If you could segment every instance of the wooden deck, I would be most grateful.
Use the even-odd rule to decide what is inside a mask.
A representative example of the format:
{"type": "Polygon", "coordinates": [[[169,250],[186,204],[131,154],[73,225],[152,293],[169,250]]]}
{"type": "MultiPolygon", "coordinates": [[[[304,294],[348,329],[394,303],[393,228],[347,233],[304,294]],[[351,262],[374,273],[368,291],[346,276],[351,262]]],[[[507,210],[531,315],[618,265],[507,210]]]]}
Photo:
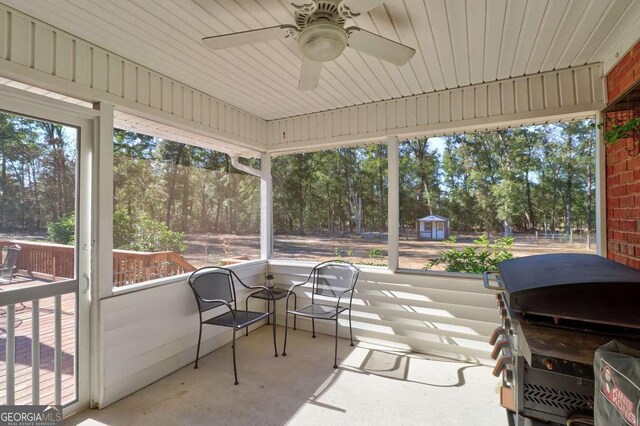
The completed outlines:
{"type": "MultiPolygon", "coordinates": [[[[32,404],[32,359],[31,354],[32,338],[32,314],[31,303],[17,304],[15,319],[16,327],[15,402],[20,405],[32,404]]],[[[54,404],[54,399],[54,298],[40,299],[40,404],[54,404]]],[[[67,294],[62,296],[62,403],[71,402],[75,397],[75,320],[76,294],[67,294]]],[[[6,307],[0,307],[0,404],[6,404],[6,346],[7,318],[6,307]]],[[[47,281],[34,279],[23,275],[17,275],[10,284],[0,285],[0,291],[7,291],[20,287],[40,285],[47,285],[47,281]]]]}

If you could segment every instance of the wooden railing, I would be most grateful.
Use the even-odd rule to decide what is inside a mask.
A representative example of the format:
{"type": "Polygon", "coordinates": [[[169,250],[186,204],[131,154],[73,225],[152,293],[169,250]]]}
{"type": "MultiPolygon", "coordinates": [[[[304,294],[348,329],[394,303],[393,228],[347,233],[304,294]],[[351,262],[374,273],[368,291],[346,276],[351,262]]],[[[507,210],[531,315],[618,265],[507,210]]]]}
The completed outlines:
{"type": "MultiPolygon", "coordinates": [[[[197,269],[178,254],[170,251],[156,252],[142,252],[122,250],[113,250],[113,285],[118,287],[142,282],[157,278],[186,273],[197,269]]],[[[0,248],[17,245],[22,248],[16,265],[16,269],[30,275],[55,281],[61,279],[74,277],[74,247],[60,244],[13,240],[9,241],[0,241],[0,248]]]]}
{"type": "Polygon", "coordinates": [[[16,266],[19,271],[23,271],[31,275],[48,279],[55,281],[60,278],[73,278],[75,266],[74,263],[74,247],[65,245],[50,243],[44,243],[13,240],[0,242],[0,247],[6,247],[14,245],[19,245],[21,249],[16,266]]]}
{"type": "Polygon", "coordinates": [[[171,251],[155,252],[141,252],[121,250],[113,250],[113,282],[114,286],[118,287],[142,282],[157,278],[180,274],[186,272],[194,271],[196,268],[176,253],[171,251]]]}

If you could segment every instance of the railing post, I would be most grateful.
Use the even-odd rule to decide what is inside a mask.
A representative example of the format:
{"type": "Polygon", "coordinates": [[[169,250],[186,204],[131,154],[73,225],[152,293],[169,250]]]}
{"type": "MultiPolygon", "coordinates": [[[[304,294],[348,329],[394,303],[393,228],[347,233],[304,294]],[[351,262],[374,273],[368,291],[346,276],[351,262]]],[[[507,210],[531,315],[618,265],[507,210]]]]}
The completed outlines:
{"type": "Polygon", "coordinates": [[[32,405],[40,405],[40,334],[39,311],[39,300],[31,300],[32,320],[32,349],[31,347],[32,355],[32,405]]]}
{"type": "Polygon", "coordinates": [[[12,304],[7,306],[6,355],[6,405],[15,405],[15,305],[12,304]]]}
{"type": "Polygon", "coordinates": [[[62,371],[62,320],[61,315],[62,309],[61,296],[57,295],[54,299],[54,304],[55,328],[54,332],[55,336],[54,369],[54,402],[57,406],[61,404],[62,371]]]}

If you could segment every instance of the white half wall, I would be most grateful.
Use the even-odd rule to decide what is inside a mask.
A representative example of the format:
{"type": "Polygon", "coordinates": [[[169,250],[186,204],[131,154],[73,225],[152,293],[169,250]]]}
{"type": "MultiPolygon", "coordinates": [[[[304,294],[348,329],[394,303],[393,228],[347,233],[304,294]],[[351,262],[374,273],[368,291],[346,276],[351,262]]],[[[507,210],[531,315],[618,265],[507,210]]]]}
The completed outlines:
{"type": "MultiPolygon", "coordinates": [[[[95,398],[99,408],[105,407],[187,365],[194,362],[198,337],[198,309],[192,292],[186,281],[188,274],[177,278],[174,282],[102,299],[100,312],[102,333],[103,361],[103,379],[101,399],[95,398]]],[[[232,338],[231,329],[204,325],[201,352],[201,356],[213,351],[230,342],[232,338]]],[[[231,267],[247,285],[262,284],[267,263],[259,261],[231,267]]],[[[244,297],[248,291],[242,287],[237,289],[238,307],[244,307],[244,297]]],[[[231,357],[228,364],[219,367],[233,369],[231,357]]],[[[223,312],[215,309],[209,315],[223,312]]],[[[245,333],[238,333],[241,338],[245,333]]],[[[272,351],[271,347],[264,350],[272,351]]]]}
{"type": "MultiPolygon", "coordinates": [[[[354,338],[361,341],[372,342],[403,350],[407,350],[492,365],[496,362],[489,359],[492,346],[488,342],[490,335],[499,324],[499,314],[496,307],[495,294],[484,289],[482,280],[474,277],[449,277],[417,273],[394,273],[384,268],[366,267],[362,266],[354,297],[352,318],[354,338]]],[[[315,263],[307,262],[277,261],[269,261],[269,272],[275,275],[276,283],[285,288],[292,283],[304,282],[315,263]]],[[[316,330],[324,334],[334,335],[334,322],[316,320],[316,330]]],[[[296,290],[299,308],[310,302],[310,288],[302,287],[296,290]]],[[[339,323],[339,336],[349,338],[348,315],[341,315],[339,323]]],[[[298,327],[311,330],[310,320],[298,317],[298,327]]],[[[278,305],[278,324],[284,324],[284,305],[278,305]]],[[[294,352],[296,347],[288,347],[286,352],[294,352]]],[[[288,320],[291,327],[293,317],[288,320]]]]}
{"type": "MultiPolygon", "coordinates": [[[[450,277],[416,273],[394,273],[382,268],[362,267],[353,302],[353,331],[355,340],[371,342],[402,350],[413,351],[491,365],[489,337],[499,323],[494,294],[484,290],[481,279],[470,277],[450,277]]],[[[196,303],[184,276],[170,283],[103,299],[101,303],[102,342],[104,355],[102,397],[97,403],[102,408],[193,362],[195,358],[198,333],[198,317],[196,303]]],[[[304,282],[315,262],[269,261],[268,271],[275,275],[278,285],[286,288],[293,283],[304,282]]],[[[202,356],[231,342],[231,331],[220,327],[204,326],[203,331],[202,356]]],[[[267,262],[261,261],[232,267],[247,284],[260,284],[267,270],[267,262]]],[[[334,322],[316,321],[316,332],[334,335],[334,322]]],[[[348,315],[343,315],[339,322],[339,336],[349,338],[348,315]]],[[[298,293],[298,307],[310,302],[309,288],[299,288],[298,293]]],[[[278,301],[278,323],[284,325],[284,301],[278,301]]],[[[298,317],[298,328],[311,330],[311,321],[298,317]]],[[[263,301],[255,300],[250,303],[250,309],[260,310],[264,308],[263,301]]],[[[245,292],[238,292],[239,306],[244,306],[245,292]]],[[[278,334],[278,349],[282,350],[283,335],[281,330],[278,334]]],[[[289,346],[286,352],[296,352],[295,346],[289,346]]],[[[219,368],[233,368],[229,358],[229,364],[219,368]]]]}

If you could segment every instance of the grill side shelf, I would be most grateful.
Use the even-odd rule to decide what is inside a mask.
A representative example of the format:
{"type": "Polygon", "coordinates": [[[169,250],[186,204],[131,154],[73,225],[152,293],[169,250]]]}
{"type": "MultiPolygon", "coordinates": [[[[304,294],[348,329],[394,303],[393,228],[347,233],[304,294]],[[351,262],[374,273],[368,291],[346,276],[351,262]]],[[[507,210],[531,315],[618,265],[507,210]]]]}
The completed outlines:
{"type": "Polygon", "coordinates": [[[505,288],[498,272],[485,271],[483,274],[483,282],[485,289],[492,291],[504,291],[505,288]],[[498,285],[492,285],[491,282],[492,278],[498,285]]]}

